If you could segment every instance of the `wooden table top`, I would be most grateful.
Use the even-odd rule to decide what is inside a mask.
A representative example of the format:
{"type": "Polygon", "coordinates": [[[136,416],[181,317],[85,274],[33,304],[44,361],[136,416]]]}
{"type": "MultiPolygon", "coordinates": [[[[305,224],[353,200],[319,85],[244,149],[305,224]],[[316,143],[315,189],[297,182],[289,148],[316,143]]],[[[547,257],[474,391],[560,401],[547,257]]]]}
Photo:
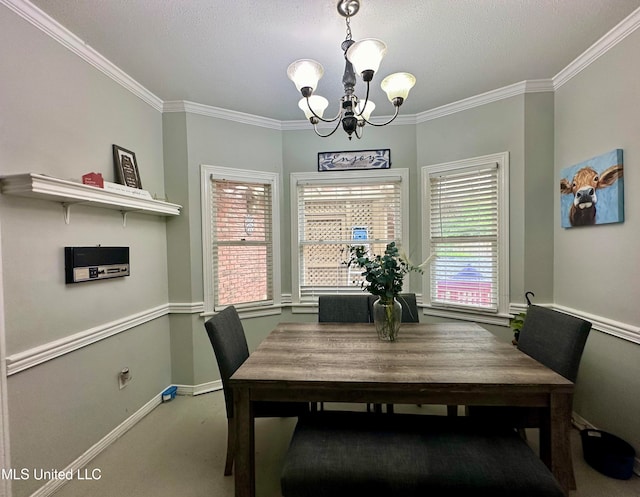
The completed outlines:
{"type": "Polygon", "coordinates": [[[493,334],[474,323],[444,323],[440,324],[406,323],[402,325],[396,342],[385,342],[378,339],[373,324],[331,323],[280,323],[230,379],[233,386],[257,388],[286,383],[288,388],[324,385],[328,387],[361,388],[397,387],[403,385],[414,390],[418,388],[476,388],[481,389],[500,388],[568,393],[573,391],[573,383],[519,351],[510,344],[498,340],[493,334]]]}

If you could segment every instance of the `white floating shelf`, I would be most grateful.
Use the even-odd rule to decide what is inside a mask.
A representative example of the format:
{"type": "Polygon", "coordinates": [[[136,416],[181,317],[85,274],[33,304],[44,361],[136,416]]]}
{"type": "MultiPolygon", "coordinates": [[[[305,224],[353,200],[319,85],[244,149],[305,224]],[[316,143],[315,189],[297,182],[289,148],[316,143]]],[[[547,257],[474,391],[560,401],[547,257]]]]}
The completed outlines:
{"type": "Polygon", "coordinates": [[[25,174],[11,175],[0,177],[0,190],[3,194],[42,199],[61,203],[65,211],[65,222],[69,224],[69,209],[71,205],[80,204],[117,210],[123,213],[123,224],[126,223],[126,212],[137,212],[160,216],[179,216],[182,206],[162,201],[104,190],[101,188],[61,179],[41,174],[31,173],[25,174]]]}

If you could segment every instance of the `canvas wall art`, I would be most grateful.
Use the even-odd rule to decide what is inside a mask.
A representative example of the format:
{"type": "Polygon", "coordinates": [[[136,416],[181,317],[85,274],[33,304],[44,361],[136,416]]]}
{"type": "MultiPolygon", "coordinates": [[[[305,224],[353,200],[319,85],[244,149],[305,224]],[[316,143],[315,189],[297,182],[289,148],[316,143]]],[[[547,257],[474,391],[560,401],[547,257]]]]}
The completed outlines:
{"type": "Polygon", "coordinates": [[[561,226],[565,228],[602,224],[624,222],[624,213],[623,152],[620,148],[614,150],[566,168],[561,171],[560,185],[561,201],[561,226]]]}

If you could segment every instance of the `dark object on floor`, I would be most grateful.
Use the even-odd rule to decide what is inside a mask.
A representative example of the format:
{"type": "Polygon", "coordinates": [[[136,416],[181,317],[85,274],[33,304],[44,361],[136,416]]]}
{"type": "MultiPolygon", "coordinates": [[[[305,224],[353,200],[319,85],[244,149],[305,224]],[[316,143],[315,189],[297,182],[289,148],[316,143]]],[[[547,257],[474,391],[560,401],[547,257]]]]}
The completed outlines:
{"type": "Polygon", "coordinates": [[[585,429],[580,431],[584,457],[588,464],[601,473],[612,478],[625,480],[631,478],[633,471],[635,452],[634,448],[629,444],[623,440],[613,435],[603,431],[591,429],[585,429]]]}
{"type": "Polygon", "coordinates": [[[470,418],[397,414],[393,416],[346,412],[325,412],[299,418],[285,459],[281,480],[281,488],[283,497],[349,497],[360,495],[371,497],[395,496],[412,497],[455,495],[472,495],[476,497],[562,497],[563,492],[551,473],[529,446],[513,431],[500,426],[476,425],[470,418]]]}

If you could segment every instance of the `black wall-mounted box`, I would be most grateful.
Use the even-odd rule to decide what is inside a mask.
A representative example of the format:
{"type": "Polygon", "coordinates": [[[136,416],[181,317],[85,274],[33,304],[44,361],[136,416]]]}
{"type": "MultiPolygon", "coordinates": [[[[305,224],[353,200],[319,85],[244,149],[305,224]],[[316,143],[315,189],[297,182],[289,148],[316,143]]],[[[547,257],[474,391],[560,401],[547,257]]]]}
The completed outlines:
{"type": "Polygon", "coordinates": [[[108,247],[94,246],[92,247],[65,247],[65,280],[67,284],[127,276],[130,274],[129,259],[129,247],[108,247]]]}

